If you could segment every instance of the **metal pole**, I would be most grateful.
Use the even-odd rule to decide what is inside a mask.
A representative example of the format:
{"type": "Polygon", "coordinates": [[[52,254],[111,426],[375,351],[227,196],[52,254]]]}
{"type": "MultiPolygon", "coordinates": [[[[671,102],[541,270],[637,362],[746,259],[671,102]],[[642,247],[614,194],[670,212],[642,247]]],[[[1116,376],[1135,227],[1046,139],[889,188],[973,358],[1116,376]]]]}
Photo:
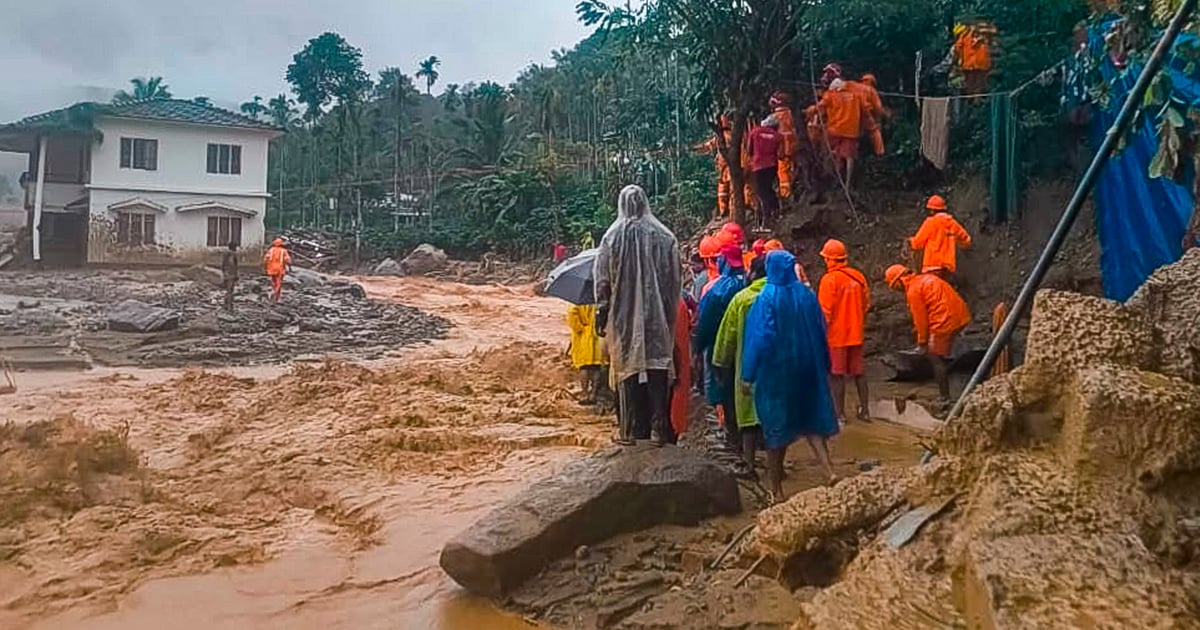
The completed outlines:
{"type": "Polygon", "coordinates": [[[1185,0],[1156,46],[1103,142],[1075,192],[1010,311],[999,332],[993,340],[985,356],[947,417],[948,424],[961,413],[969,394],[986,378],[1003,349],[1009,342],[1018,322],[1027,310],[1074,223],[1083,205],[1119,142],[1132,121],[1152,80],[1161,68],[1170,49],[1200,0],[1185,0]]]}

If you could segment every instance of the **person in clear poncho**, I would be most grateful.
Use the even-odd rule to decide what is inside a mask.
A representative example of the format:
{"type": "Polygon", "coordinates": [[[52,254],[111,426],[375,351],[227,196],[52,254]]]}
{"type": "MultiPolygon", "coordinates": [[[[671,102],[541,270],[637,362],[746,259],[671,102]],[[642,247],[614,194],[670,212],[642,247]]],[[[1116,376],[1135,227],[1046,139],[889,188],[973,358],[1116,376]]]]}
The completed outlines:
{"type": "Polygon", "coordinates": [[[620,401],[620,444],[630,444],[637,439],[653,439],[656,445],[673,442],[674,437],[669,420],[670,390],[676,375],[674,363],[674,335],[681,290],[681,264],[677,240],[670,230],[655,218],[643,188],[630,185],[621,191],[618,203],[618,217],[601,240],[594,270],[597,332],[606,337],[620,401]]]}

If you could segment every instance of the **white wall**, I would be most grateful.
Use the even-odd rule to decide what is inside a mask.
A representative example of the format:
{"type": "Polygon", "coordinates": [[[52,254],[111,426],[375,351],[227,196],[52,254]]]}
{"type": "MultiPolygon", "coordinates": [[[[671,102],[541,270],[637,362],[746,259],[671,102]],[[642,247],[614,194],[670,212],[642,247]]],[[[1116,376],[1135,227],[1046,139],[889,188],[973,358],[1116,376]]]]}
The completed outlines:
{"type": "Polygon", "coordinates": [[[96,127],[103,135],[102,143],[94,146],[92,152],[91,184],[93,188],[137,189],[188,193],[240,195],[245,196],[267,195],[267,172],[268,144],[273,132],[113,118],[105,117],[96,122],[96,127]],[[122,137],[153,139],[158,141],[157,171],[120,168],[120,146],[122,137]],[[208,143],[241,144],[241,175],[207,174],[207,147],[208,143]]]}
{"type": "Polygon", "coordinates": [[[242,244],[248,256],[260,251],[265,238],[265,223],[266,198],[258,196],[217,196],[206,194],[162,193],[98,190],[92,190],[90,200],[91,219],[89,232],[88,263],[180,263],[211,262],[219,260],[222,247],[207,247],[207,219],[211,216],[239,217],[242,221],[242,244]],[[136,210],[155,215],[155,246],[132,248],[116,244],[114,232],[117,214],[108,209],[111,205],[129,200],[134,197],[139,197],[168,208],[165,212],[136,210]],[[181,212],[177,208],[190,204],[217,201],[256,212],[254,216],[248,217],[221,210],[196,210],[181,212]]]}

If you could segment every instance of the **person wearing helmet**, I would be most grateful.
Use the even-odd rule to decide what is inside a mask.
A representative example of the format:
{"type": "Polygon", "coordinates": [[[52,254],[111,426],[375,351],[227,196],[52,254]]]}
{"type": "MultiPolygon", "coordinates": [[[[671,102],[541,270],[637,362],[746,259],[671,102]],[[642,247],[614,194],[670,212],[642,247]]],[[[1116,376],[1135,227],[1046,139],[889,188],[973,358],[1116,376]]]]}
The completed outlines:
{"type": "Polygon", "coordinates": [[[967,305],[951,285],[937,275],[929,273],[913,274],[904,265],[893,265],[885,271],[885,278],[888,288],[905,294],[916,335],[917,350],[927,355],[931,362],[942,400],[949,400],[948,359],[951,355],[955,338],[970,323],[971,314],[967,305]]]}
{"type": "Polygon", "coordinates": [[[698,255],[703,265],[703,272],[696,275],[693,279],[692,297],[698,305],[710,283],[716,279],[720,274],[717,261],[720,253],[720,245],[714,236],[703,236],[699,244],[698,255]]]}
{"type": "Polygon", "coordinates": [[[791,198],[793,190],[795,156],[799,149],[795,119],[791,105],[791,98],[786,92],[778,91],[771,96],[769,104],[772,111],[771,115],[779,124],[778,129],[781,139],[778,161],[777,176],[779,188],[778,193],[780,198],[785,199],[791,198]]]}
{"type": "Polygon", "coordinates": [[[817,105],[818,111],[824,118],[824,127],[826,139],[839,173],[843,176],[846,186],[850,188],[859,151],[859,141],[863,128],[864,112],[867,108],[861,94],[846,81],[835,77],[817,105]]]}
{"type": "Polygon", "coordinates": [[[858,270],[849,266],[847,248],[843,242],[832,239],[826,242],[820,253],[827,270],[819,283],[818,299],[827,323],[827,334],[831,357],[831,371],[834,406],[840,421],[845,421],[845,396],[847,381],[854,380],[859,400],[857,415],[859,420],[869,420],[869,392],[865,375],[863,350],[865,317],[870,305],[870,292],[865,276],[858,270]]]}
{"type": "Polygon", "coordinates": [[[907,240],[912,250],[923,251],[921,273],[937,273],[947,280],[951,280],[956,272],[957,247],[970,247],[972,243],[971,235],[949,213],[946,201],[942,196],[932,195],[926,203],[927,216],[916,235],[907,240]]]}
{"type": "Polygon", "coordinates": [[[891,113],[883,104],[876,86],[877,82],[875,75],[867,72],[858,82],[849,82],[852,88],[858,92],[864,104],[864,113],[862,118],[863,130],[870,140],[873,153],[877,156],[884,156],[885,150],[881,129],[881,120],[890,119],[891,113]]]}
{"type": "Polygon", "coordinates": [[[968,95],[985,94],[989,88],[989,76],[992,68],[991,51],[991,38],[995,33],[995,28],[985,24],[967,25],[957,23],[953,29],[955,40],[951,53],[963,78],[962,93],[968,95]]]}
{"type": "MultiPolygon", "coordinates": [[[[693,152],[714,154],[717,170],[717,208],[720,216],[728,216],[730,199],[731,183],[731,177],[727,163],[723,154],[720,150],[720,143],[716,135],[706,141],[693,147],[693,152]]],[[[721,115],[718,122],[726,147],[732,142],[732,129],[728,115],[721,115]]]]}
{"type": "MultiPolygon", "coordinates": [[[[734,384],[742,381],[741,361],[744,348],[746,318],[751,307],[766,283],[765,254],[756,258],[748,269],[747,286],[733,297],[722,319],[714,345],[712,360],[713,365],[727,374],[732,373],[734,384]]],[[[741,453],[750,477],[756,478],[754,471],[755,455],[762,440],[762,432],[754,406],[753,394],[739,387],[734,387],[733,396],[735,412],[734,416],[741,442],[741,453]]]]}
{"type": "MultiPolygon", "coordinates": [[[[804,268],[797,258],[794,268],[797,278],[802,284],[811,289],[811,285],[804,268]]],[[[775,251],[786,251],[782,242],[777,239],[771,239],[766,242],[764,246],[764,252],[769,253],[775,251]]]]}
{"type": "Polygon", "coordinates": [[[736,410],[730,385],[733,381],[712,365],[712,353],[721,322],[733,297],[746,286],[741,247],[733,243],[726,243],[721,249],[721,275],[705,294],[700,304],[697,324],[693,332],[691,347],[693,352],[705,354],[706,360],[705,367],[708,377],[705,382],[707,403],[718,409],[725,429],[726,444],[733,452],[740,452],[740,439],[737,432],[736,410]]]}
{"type": "Polygon", "coordinates": [[[281,238],[276,238],[264,256],[264,271],[270,279],[272,288],[271,301],[277,303],[280,299],[285,275],[291,268],[291,258],[281,238]]]}

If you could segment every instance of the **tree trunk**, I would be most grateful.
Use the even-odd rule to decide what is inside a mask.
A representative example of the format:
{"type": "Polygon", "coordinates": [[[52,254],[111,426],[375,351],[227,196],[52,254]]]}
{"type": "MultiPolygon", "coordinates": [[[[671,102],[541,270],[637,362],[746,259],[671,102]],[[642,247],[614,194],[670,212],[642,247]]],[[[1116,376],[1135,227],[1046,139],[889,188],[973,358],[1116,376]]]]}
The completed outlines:
{"type": "Polygon", "coordinates": [[[730,220],[741,225],[745,223],[747,215],[747,209],[744,191],[747,183],[746,174],[742,167],[742,149],[748,117],[748,111],[743,108],[734,113],[732,121],[731,141],[729,145],[721,148],[725,157],[730,174],[730,220]]]}

